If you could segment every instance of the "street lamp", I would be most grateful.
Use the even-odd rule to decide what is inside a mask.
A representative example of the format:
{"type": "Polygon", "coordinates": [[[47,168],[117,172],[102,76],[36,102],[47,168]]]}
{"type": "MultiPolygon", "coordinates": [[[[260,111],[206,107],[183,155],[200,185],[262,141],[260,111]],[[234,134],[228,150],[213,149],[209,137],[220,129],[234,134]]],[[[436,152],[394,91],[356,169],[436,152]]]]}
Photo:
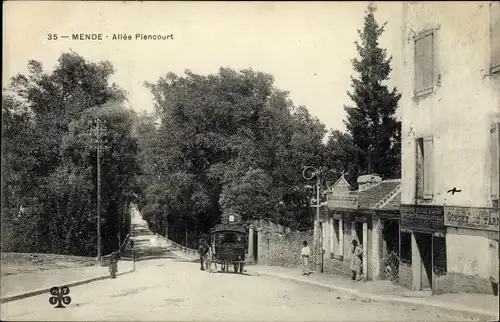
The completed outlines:
{"type": "Polygon", "coordinates": [[[322,265],[321,264],[321,254],[319,232],[320,207],[320,174],[319,170],[314,167],[310,166],[304,167],[302,175],[306,180],[310,180],[316,177],[316,219],[314,222],[314,239],[316,259],[316,271],[321,272],[322,265]],[[308,176],[307,174],[309,170],[313,171],[308,176]]]}

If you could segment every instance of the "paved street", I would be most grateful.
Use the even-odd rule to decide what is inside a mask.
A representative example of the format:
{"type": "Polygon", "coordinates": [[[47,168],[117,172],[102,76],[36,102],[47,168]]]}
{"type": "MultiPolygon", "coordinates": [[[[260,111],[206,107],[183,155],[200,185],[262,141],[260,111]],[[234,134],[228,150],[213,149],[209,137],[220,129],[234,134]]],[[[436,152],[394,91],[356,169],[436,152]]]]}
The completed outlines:
{"type": "Polygon", "coordinates": [[[70,290],[71,302],[65,309],[54,308],[49,302],[49,294],[42,295],[2,304],[1,309],[1,320],[168,320],[281,321],[285,320],[302,321],[321,320],[325,321],[384,320],[401,321],[406,320],[445,321],[470,320],[472,318],[448,314],[432,308],[425,309],[413,307],[373,302],[354,298],[350,295],[317,287],[253,274],[211,273],[199,271],[199,263],[194,263],[178,258],[166,248],[164,240],[150,236],[146,229],[136,226],[136,231],[141,230],[141,235],[136,237],[136,243],[139,249],[140,259],[136,264],[136,272],[120,276],[116,279],[108,279],[75,287],[70,290]]]}
{"type": "Polygon", "coordinates": [[[454,321],[467,319],[442,313],[432,309],[427,310],[355,300],[350,296],[311,286],[282,281],[278,279],[257,276],[200,272],[197,264],[184,262],[173,259],[158,259],[139,263],[137,272],[121,276],[114,280],[109,279],[80,286],[71,289],[72,302],[64,309],[57,309],[49,304],[49,294],[43,295],[3,304],[1,308],[1,320],[161,320],[259,320],[264,321],[291,320],[295,321],[318,320],[337,321],[358,320],[427,320],[454,321]]]}

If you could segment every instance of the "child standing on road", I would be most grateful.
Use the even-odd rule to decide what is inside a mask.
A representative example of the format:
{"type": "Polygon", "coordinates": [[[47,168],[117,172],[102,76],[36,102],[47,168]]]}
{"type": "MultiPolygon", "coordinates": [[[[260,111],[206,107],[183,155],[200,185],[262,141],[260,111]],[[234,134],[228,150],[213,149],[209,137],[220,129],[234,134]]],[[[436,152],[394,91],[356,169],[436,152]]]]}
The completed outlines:
{"type": "Polygon", "coordinates": [[[308,266],[309,262],[309,257],[311,253],[310,249],[308,246],[307,240],[303,242],[303,247],[301,250],[301,255],[303,275],[308,275],[310,274],[308,266]]]}

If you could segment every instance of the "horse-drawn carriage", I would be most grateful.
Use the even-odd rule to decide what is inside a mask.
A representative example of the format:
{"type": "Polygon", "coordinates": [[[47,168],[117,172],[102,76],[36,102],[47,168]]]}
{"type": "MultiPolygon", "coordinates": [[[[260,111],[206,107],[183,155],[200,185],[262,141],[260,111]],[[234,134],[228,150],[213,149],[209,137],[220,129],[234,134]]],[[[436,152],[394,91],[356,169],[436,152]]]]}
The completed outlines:
{"type": "Polygon", "coordinates": [[[222,272],[229,271],[229,266],[233,266],[234,272],[243,273],[248,241],[248,233],[245,227],[238,224],[231,223],[217,225],[210,231],[210,242],[209,249],[205,257],[205,262],[207,267],[210,272],[212,271],[212,263],[214,263],[217,269],[217,264],[221,265],[222,272]]]}

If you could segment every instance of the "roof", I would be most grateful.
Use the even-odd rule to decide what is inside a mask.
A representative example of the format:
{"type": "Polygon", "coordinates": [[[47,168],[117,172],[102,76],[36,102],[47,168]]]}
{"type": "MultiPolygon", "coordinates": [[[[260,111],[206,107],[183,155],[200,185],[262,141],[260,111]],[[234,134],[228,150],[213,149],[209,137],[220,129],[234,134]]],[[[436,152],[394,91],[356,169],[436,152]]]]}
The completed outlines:
{"type": "Polygon", "coordinates": [[[350,190],[351,188],[350,184],[348,182],[345,178],[343,174],[334,184],[334,185],[327,190],[334,192],[335,192],[339,190],[350,190]]]}
{"type": "Polygon", "coordinates": [[[397,207],[392,209],[396,210],[399,209],[400,191],[401,187],[400,180],[396,179],[391,180],[385,180],[368,188],[364,190],[359,191],[359,195],[358,204],[359,209],[377,209],[392,210],[391,206],[392,208],[397,202],[397,207]],[[396,197],[399,193],[399,198],[396,197]]]}
{"type": "Polygon", "coordinates": [[[393,195],[391,199],[389,199],[386,203],[382,205],[379,209],[384,210],[393,210],[395,211],[400,209],[401,199],[401,191],[399,188],[399,191],[395,194],[393,195]]]}

